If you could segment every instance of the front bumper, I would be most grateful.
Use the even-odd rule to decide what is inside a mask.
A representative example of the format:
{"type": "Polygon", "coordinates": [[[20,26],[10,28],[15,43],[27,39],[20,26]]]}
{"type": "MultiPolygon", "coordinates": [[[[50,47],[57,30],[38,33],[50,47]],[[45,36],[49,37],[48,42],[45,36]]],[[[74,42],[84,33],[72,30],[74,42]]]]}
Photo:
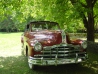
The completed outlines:
{"type": "Polygon", "coordinates": [[[33,64],[34,65],[41,65],[45,66],[46,64],[46,66],[51,65],[57,65],[66,64],[79,63],[84,62],[88,59],[88,55],[85,53],[84,52],[84,56],[80,57],[79,54],[76,53],[76,57],[74,58],[65,58],[61,59],[57,58],[57,54],[54,59],[44,59],[43,57],[39,59],[38,58],[30,57],[29,56],[28,62],[33,64]]]}

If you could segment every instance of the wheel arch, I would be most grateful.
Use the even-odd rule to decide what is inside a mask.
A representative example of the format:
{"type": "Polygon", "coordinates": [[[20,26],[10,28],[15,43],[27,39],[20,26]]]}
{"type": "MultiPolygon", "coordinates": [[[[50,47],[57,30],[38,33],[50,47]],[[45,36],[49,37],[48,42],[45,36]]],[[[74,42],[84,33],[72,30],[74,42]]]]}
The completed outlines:
{"type": "Polygon", "coordinates": [[[26,44],[26,56],[28,56],[28,46],[26,44]]]}

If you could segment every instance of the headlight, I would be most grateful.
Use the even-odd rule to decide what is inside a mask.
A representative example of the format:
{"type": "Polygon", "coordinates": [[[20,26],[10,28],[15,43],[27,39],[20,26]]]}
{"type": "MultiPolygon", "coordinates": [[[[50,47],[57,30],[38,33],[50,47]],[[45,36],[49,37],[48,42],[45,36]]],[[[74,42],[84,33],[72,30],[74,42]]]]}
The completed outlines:
{"type": "Polygon", "coordinates": [[[88,48],[87,47],[87,43],[88,42],[84,41],[83,42],[81,45],[83,48],[84,49],[88,48]]]}
{"type": "Polygon", "coordinates": [[[41,51],[42,47],[41,43],[37,42],[36,42],[34,46],[34,50],[37,51],[41,51]]]}

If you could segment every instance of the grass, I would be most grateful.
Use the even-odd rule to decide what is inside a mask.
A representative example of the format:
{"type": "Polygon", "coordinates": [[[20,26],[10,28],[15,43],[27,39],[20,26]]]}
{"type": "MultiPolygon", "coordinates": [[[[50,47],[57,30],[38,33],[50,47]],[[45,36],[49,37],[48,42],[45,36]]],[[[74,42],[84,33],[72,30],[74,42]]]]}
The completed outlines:
{"type": "Polygon", "coordinates": [[[89,60],[85,63],[84,63],[77,65],[72,64],[70,65],[66,65],[54,66],[38,67],[38,69],[36,70],[30,70],[27,63],[27,58],[21,55],[21,48],[20,37],[22,33],[0,33],[0,74],[98,74],[98,54],[93,53],[89,52],[88,51],[89,56],[89,60]]]}
{"type": "Polygon", "coordinates": [[[20,45],[21,45],[20,41],[20,37],[22,33],[0,33],[0,56],[4,56],[2,57],[6,56],[4,57],[9,56],[13,56],[11,55],[15,56],[13,55],[17,56],[15,55],[20,55],[20,51],[21,47],[20,45]]]}

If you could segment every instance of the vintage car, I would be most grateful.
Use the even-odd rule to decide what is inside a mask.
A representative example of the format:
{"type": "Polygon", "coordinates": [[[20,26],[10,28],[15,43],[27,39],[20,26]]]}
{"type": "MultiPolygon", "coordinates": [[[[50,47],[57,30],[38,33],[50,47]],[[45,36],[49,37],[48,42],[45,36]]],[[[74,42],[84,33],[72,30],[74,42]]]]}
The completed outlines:
{"type": "Polygon", "coordinates": [[[87,60],[88,56],[86,51],[87,47],[87,42],[79,39],[73,40],[71,40],[67,32],[66,34],[62,29],[61,31],[59,24],[55,22],[45,21],[33,21],[35,22],[30,22],[30,23],[26,25],[25,32],[23,33],[21,37],[22,49],[22,54],[26,55],[28,58],[28,64],[31,70],[32,69],[36,69],[36,65],[41,66],[56,65],[67,64],[78,63],[85,62],[87,60]]]}

